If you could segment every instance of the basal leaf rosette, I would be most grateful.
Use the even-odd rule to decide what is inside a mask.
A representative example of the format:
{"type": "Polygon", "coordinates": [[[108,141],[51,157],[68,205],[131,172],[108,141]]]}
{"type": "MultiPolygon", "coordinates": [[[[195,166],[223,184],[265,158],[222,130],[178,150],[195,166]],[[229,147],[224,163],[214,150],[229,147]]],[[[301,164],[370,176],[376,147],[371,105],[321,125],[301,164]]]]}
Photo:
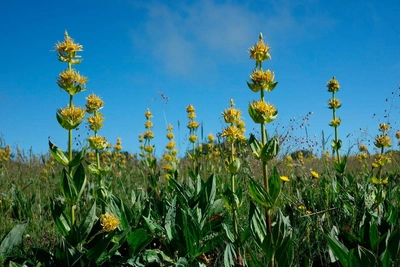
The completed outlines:
{"type": "Polygon", "coordinates": [[[258,100],[260,101],[255,101],[249,105],[248,111],[250,116],[253,120],[255,123],[260,124],[262,123],[267,124],[271,122],[277,117],[278,113],[274,105],[264,102],[266,101],[258,100]]]}
{"type": "Polygon", "coordinates": [[[67,106],[66,108],[62,109],[61,108],[57,110],[56,116],[58,123],[59,121],[60,126],[67,130],[71,130],[77,128],[80,124],[84,118],[86,112],[84,108],[71,106],[67,106]]]}
{"type": "Polygon", "coordinates": [[[254,92],[257,92],[261,90],[266,90],[264,91],[270,92],[275,88],[278,83],[274,81],[274,72],[273,72],[268,69],[267,71],[263,71],[261,67],[260,69],[255,69],[250,76],[251,81],[252,83],[247,82],[248,87],[254,92]]]}

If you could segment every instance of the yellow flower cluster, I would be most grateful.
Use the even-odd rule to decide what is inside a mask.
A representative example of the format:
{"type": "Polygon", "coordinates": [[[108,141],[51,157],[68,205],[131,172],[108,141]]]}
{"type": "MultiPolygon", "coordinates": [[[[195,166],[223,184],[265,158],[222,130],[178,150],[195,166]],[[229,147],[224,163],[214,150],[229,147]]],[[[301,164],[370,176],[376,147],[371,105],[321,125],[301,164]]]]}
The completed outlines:
{"type": "Polygon", "coordinates": [[[167,134],[166,136],[169,141],[167,145],[166,146],[167,151],[163,154],[162,161],[163,167],[162,167],[165,171],[165,178],[168,179],[171,177],[176,170],[177,169],[177,165],[179,161],[177,157],[178,152],[176,148],[176,144],[174,140],[173,128],[172,125],[168,125],[167,128],[167,134]]]}
{"type": "Polygon", "coordinates": [[[189,120],[187,128],[190,130],[188,139],[190,143],[194,144],[197,142],[198,138],[196,134],[196,131],[199,126],[199,124],[193,120],[196,118],[195,109],[193,105],[188,105],[186,108],[186,113],[187,111],[189,120]]]}
{"type": "Polygon", "coordinates": [[[154,146],[155,145],[151,145],[151,141],[154,137],[154,131],[153,133],[152,129],[154,126],[153,122],[150,119],[154,116],[148,108],[144,114],[146,119],[146,120],[144,124],[146,130],[144,133],[140,134],[139,135],[140,149],[141,151],[139,155],[142,157],[146,157],[153,158],[154,146]]]}
{"type": "Polygon", "coordinates": [[[338,92],[340,87],[339,83],[335,78],[334,76],[332,79],[328,81],[327,86],[328,88],[328,92],[338,92]]]}
{"type": "Polygon", "coordinates": [[[329,125],[333,127],[337,127],[340,126],[341,122],[341,119],[339,118],[335,118],[337,119],[333,119],[331,120],[329,125]]]}
{"type": "Polygon", "coordinates": [[[261,62],[270,58],[269,52],[270,48],[264,43],[262,34],[260,33],[259,39],[255,45],[249,49],[250,55],[250,59],[254,59],[259,62],[261,62]]]}
{"type": "Polygon", "coordinates": [[[0,164],[6,162],[10,160],[11,154],[11,150],[9,145],[8,145],[6,146],[4,147],[6,148],[1,148],[0,146],[0,164]]]}
{"type": "Polygon", "coordinates": [[[86,121],[89,125],[89,128],[94,131],[99,131],[103,126],[103,124],[104,118],[101,113],[97,112],[96,116],[89,116],[86,120],[86,121]]]}
{"type": "Polygon", "coordinates": [[[73,39],[69,37],[67,32],[65,32],[64,37],[64,41],[62,42],[57,42],[57,43],[54,48],[58,53],[59,60],[62,62],[67,62],[71,64],[77,64],[81,62],[80,57],[75,55],[77,52],[82,51],[83,47],[82,45],[75,43],[73,39]]]}
{"type": "Polygon", "coordinates": [[[60,108],[57,111],[58,119],[60,124],[64,129],[69,130],[74,129],[79,126],[79,125],[82,121],[84,117],[86,112],[85,109],[84,109],[80,107],[68,106],[64,109],[60,108]]]}
{"type": "Polygon", "coordinates": [[[116,216],[110,213],[104,213],[106,214],[102,214],[100,218],[100,223],[103,228],[103,231],[106,232],[110,232],[117,228],[120,222],[119,221],[116,217],[116,216]]]}
{"type": "Polygon", "coordinates": [[[225,122],[230,124],[228,127],[223,130],[222,137],[226,137],[226,138],[229,143],[233,143],[237,141],[242,141],[247,139],[244,135],[245,131],[245,125],[243,121],[241,119],[241,111],[235,108],[234,107],[234,103],[232,99],[231,99],[230,103],[230,107],[228,107],[223,113],[223,117],[224,115],[225,122]]]}
{"type": "Polygon", "coordinates": [[[91,114],[102,109],[104,107],[104,103],[102,99],[94,94],[93,93],[87,97],[86,100],[87,100],[86,107],[87,112],[91,114]]]}
{"type": "Polygon", "coordinates": [[[386,123],[383,123],[379,124],[379,131],[383,132],[384,133],[388,131],[389,131],[390,127],[390,125],[386,123]]]}
{"type": "Polygon", "coordinates": [[[329,108],[332,109],[337,109],[341,107],[341,101],[338,99],[330,99],[328,102],[329,108]]]}
{"type": "Polygon", "coordinates": [[[87,89],[84,86],[88,80],[87,77],[81,76],[79,72],[78,72],[74,69],[68,69],[62,72],[61,72],[57,81],[58,86],[65,90],[68,94],[73,95],[85,90],[87,89]]]}
{"type": "Polygon", "coordinates": [[[380,135],[375,138],[375,142],[374,143],[377,148],[387,148],[391,147],[391,138],[386,135],[380,135]]]}
{"type": "Polygon", "coordinates": [[[93,150],[103,150],[109,147],[110,145],[106,139],[106,137],[98,136],[90,136],[87,140],[89,141],[90,147],[93,150]]]}
{"type": "Polygon", "coordinates": [[[250,76],[251,81],[255,84],[257,85],[261,85],[265,83],[269,83],[273,82],[274,78],[274,72],[272,72],[268,69],[267,71],[263,71],[262,69],[255,69],[250,76]]]}

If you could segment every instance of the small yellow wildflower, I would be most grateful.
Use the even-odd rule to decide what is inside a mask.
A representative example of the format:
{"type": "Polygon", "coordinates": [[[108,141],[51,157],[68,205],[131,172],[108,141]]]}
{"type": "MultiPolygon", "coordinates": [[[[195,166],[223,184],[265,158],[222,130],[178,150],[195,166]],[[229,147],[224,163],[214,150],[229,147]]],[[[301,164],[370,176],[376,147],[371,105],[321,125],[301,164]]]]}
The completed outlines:
{"type": "Polygon", "coordinates": [[[69,37],[67,32],[66,30],[64,36],[64,40],[62,43],[58,42],[55,46],[55,50],[58,51],[58,56],[60,61],[65,62],[69,62],[72,64],[77,64],[81,62],[81,60],[74,58],[80,58],[76,56],[77,51],[82,51],[83,46],[76,43],[75,43],[73,39],[69,37]]]}
{"type": "Polygon", "coordinates": [[[306,210],[306,207],[304,205],[300,205],[299,207],[298,205],[298,209],[302,210],[306,210]]]}
{"type": "Polygon", "coordinates": [[[226,109],[222,112],[224,119],[226,123],[235,123],[240,120],[241,112],[241,111],[235,108],[231,107],[230,107],[226,109]]]}
{"type": "Polygon", "coordinates": [[[197,129],[199,127],[199,123],[198,123],[194,121],[190,121],[188,124],[187,128],[190,129],[197,129]]]}
{"type": "Polygon", "coordinates": [[[101,101],[101,98],[97,96],[93,93],[87,97],[86,100],[87,100],[86,107],[87,112],[91,114],[96,111],[98,111],[104,107],[104,103],[102,99],[101,101]]]}
{"type": "Polygon", "coordinates": [[[154,150],[154,146],[150,145],[146,146],[145,146],[144,150],[149,153],[152,153],[154,150]]]}
{"type": "Polygon", "coordinates": [[[154,125],[151,121],[147,120],[144,125],[145,125],[146,130],[147,129],[149,129],[153,128],[154,125]]]}
{"type": "Polygon", "coordinates": [[[110,232],[117,228],[120,222],[119,221],[113,214],[109,213],[104,213],[106,214],[102,214],[100,218],[100,223],[103,228],[103,231],[106,232],[110,232]]]}
{"type": "Polygon", "coordinates": [[[174,138],[174,134],[172,132],[168,132],[170,133],[167,133],[166,137],[168,138],[166,139],[172,140],[174,138]]]}
{"type": "Polygon", "coordinates": [[[267,71],[263,71],[262,69],[255,69],[251,75],[250,76],[251,81],[255,84],[257,85],[261,85],[265,83],[269,83],[273,82],[274,78],[274,72],[272,72],[268,69],[267,71]]]}
{"type": "Polygon", "coordinates": [[[306,212],[307,216],[308,215],[312,214],[312,212],[308,210],[306,212]]]}
{"type": "Polygon", "coordinates": [[[97,136],[98,137],[92,136],[90,136],[87,140],[89,141],[90,147],[93,150],[103,150],[107,148],[108,147],[108,143],[105,137],[97,136]]]}
{"type": "Polygon", "coordinates": [[[145,138],[143,139],[150,140],[154,138],[154,133],[151,131],[149,130],[145,132],[143,136],[145,138]]]}
{"type": "Polygon", "coordinates": [[[335,118],[337,119],[333,119],[331,120],[329,125],[333,127],[337,127],[340,126],[341,122],[341,119],[339,118],[335,118]]]}
{"type": "Polygon", "coordinates": [[[188,114],[188,118],[192,120],[195,118],[196,118],[196,116],[195,112],[189,112],[188,114]]]}
{"type": "Polygon", "coordinates": [[[285,182],[289,182],[291,180],[286,176],[280,176],[280,179],[285,182]]]}
{"type": "Polygon", "coordinates": [[[319,178],[319,174],[317,172],[313,171],[311,171],[311,176],[316,179],[319,178]]]}
{"type": "Polygon", "coordinates": [[[172,139],[166,146],[166,148],[170,150],[174,148],[175,148],[176,144],[174,140],[173,142],[172,139]]]}
{"type": "Polygon", "coordinates": [[[114,149],[117,151],[121,151],[122,150],[121,139],[119,136],[117,139],[116,145],[114,145],[114,149]]]}
{"type": "Polygon", "coordinates": [[[145,113],[146,120],[147,118],[148,120],[153,117],[153,116],[150,110],[148,108],[145,113]]]}
{"type": "Polygon", "coordinates": [[[361,144],[359,147],[359,151],[362,152],[367,152],[368,150],[366,145],[365,144],[361,144]]]}
{"type": "Polygon", "coordinates": [[[207,138],[210,143],[211,141],[211,143],[215,141],[215,138],[213,134],[211,133],[209,134],[208,134],[207,138]]]}
{"type": "Polygon", "coordinates": [[[381,148],[383,147],[387,148],[391,147],[391,141],[390,137],[389,137],[385,135],[380,135],[375,138],[375,142],[374,143],[377,148],[381,148]]]}
{"type": "Polygon", "coordinates": [[[341,101],[338,99],[330,99],[328,102],[330,110],[331,109],[337,109],[341,107],[341,101]]]}
{"type": "Polygon", "coordinates": [[[389,124],[385,123],[381,123],[380,125],[379,123],[379,131],[384,132],[388,131],[390,128],[389,124]]]}
{"type": "Polygon", "coordinates": [[[171,131],[170,132],[173,130],[173,126],[169,124],[167,127],[167,131],[171,131]]]}
{"type": "Polygon", "coordinates": [[[73,95],[85,90],[87,89],[84,87],[88,80],[87,77],[81,76],[79,72],[78,72],[74,69],[68,69],[62,72],[61,72],[59,77],[57,81],[58,86],[65,90],[68,94],[73,95]]]}
{"type": "Polygon", "coordinates": [[[92,130],[96,131],[100,130],[103,126],[102,122],[104,121],[104,117],[100,116],[89,116],[86,120],[86,121],[89,125],[89,128],[92,130]]]}
{"type": "Polygon", "coordinates": [[[227,137],[228,142],[232,143],[233,142],[237,140],[246,140],[246,138],[243,134],[242,130],[237,127],[233,125],[228,127],[223,130],[222,137],[227,137]]]}
{"type": "Polygon", "coordinates": [[[334,76],[327,84],[328,90],[328,92],[338,92],[340,87],[339,83],[335,78],[334,76]]]}
{"type": "Polygon", "coordinates": [[[195,143],[197,140],[199,138],[195,135],[191,135],[189,136],[189,140],[191,143],[195,143]]]}
{"type": "Polygon", "coordinates": [[[173,169],[171,165],[169,164],[167,164],[162,167],[165,171],[172,171],[173,169]]]}
{"type": "Polygon", "coordinates": [[[139,141],[140,143],[144,142],[144,136],[141,132],[141,134],[139,134],[138,138],[139,136],[139,141]]]}
{"type": "Polygon", "coordinates": [[[186,109],[186,112],[189,113],[196,111],[195,110],[195,109],[193,105],[188,105],[186,109]]]}
{"type": "Polygon", "coordinates": [[[68,130],[74,129],[79,126],[79,125],[82,121],[84,117],[86,112],[84,108],[78,107],[73,107],[67,106],[66,108],[62,109],[61,108],[57,110],[57,114],[60,119],[59,120],[60,125],[65,129],[68,130]]]}
{"type": "Polygon", "coordinates": [[[261,62],[270,58],[269,52],[270,48],[264,43],[262,33],[260,33],[259,38],[259,39],[255,45],[249,49],[250,54],[250,58],[255,60],[261,62]]]}

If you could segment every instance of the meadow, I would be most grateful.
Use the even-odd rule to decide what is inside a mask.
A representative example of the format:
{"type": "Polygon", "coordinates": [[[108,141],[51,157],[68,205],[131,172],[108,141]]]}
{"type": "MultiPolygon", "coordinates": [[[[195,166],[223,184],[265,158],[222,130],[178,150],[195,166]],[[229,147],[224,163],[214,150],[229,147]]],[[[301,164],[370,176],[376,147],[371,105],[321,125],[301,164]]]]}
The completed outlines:
{"type": "Polygon", "coordinates": [[[340,133],[340,82],[334,78],[326,78],[327,108],[332,109],[332,117],[326,120],[332,128],[332,137],[329,144],[323,139],[317,153],[310,147],[287,152],[288,138],[295,140],[296,132],[270,133],[265,129],[278,115],[278,111],[273,104],[267,102],[268,94],[279,87],[272,70],[264,70],[263,66],[270,57],[269,48],[264,42],[262,34],[249,51],[255,67],[248,81],[249,94],[258,95],[259,99],[250,103],[247,112],[259,129],[258,133],[247,133],[242,111],[236,108],[233,98],[222,113],[226,126],[221,133],[202,136],[201,125],[197,122],[195,106],[188,104],[186,109],[188,138],[191,146],[180,158],[173,127],[169,124],[165,133],[165,148],[161,158],[155,155],[152,113],[150,109],[143,111],[143,133],[138,136],[139,153],[131,154],[123,150],[121,137],[112,145],[100,132],[107,125],[101,112],[105,102],[93,93],[87,97],[85,107],[74,106],[74,100],[84,91],[87,79],[75,69],[81,61],[82,46],[66,34],[63,42],[58,42],[55,46],[59,61],[67,67],[56,80],[58,86],[67,93],[66,107],[57,110],[57,122],[66,132],[68,148],[65,152],[49,140],[49,154],[39,155],[17,149],[13,150],[1,139],[0,150],[0,266],[272,266],[400,266],[399,192],[400,154],[395,148],[399,146],[400,131],[392,128],[390,122],[377,125],[379,134],[371,140],[376,148],[370,152],[365,144],[354,144],[358,149],[357,153],[344,153],[340,133]],[[75,129],[85,123],[92,133],[85,145],[78,150],[73,149],[75,129]]]}

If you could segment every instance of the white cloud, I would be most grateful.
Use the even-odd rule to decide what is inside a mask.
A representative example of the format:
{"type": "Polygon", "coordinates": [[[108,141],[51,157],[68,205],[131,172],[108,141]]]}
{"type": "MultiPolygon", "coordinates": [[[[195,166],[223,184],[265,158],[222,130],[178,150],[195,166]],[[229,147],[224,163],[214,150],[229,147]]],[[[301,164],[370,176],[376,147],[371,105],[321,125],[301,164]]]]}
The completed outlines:
{"type": "MultiPolygon", "coordinates": [[[[223,3],[211,0],[206,0],[189,4],[182,2],[167,5],[163,3],[154,2],[140,5],[146,12],[144,19],[133,32],[133,39],[138,48],[154,57],[158,63],[162,65],[167,73],[188,78],[192,77],[194,70],[201,68],[214,69],[217,61],[233,61],[240,60],[245,52],[257,39],[259,30],[263,31],[268,40],[294,41],[319,35],[327,28],[332,27],[334,21],[328,18],[317,9],[287,1],[271,1],[260,3],[256,7],[241,3],[228,1],[223,3]]],[[[313,7],[314,3],[310,2],[309,6],[313,7]]]]}

